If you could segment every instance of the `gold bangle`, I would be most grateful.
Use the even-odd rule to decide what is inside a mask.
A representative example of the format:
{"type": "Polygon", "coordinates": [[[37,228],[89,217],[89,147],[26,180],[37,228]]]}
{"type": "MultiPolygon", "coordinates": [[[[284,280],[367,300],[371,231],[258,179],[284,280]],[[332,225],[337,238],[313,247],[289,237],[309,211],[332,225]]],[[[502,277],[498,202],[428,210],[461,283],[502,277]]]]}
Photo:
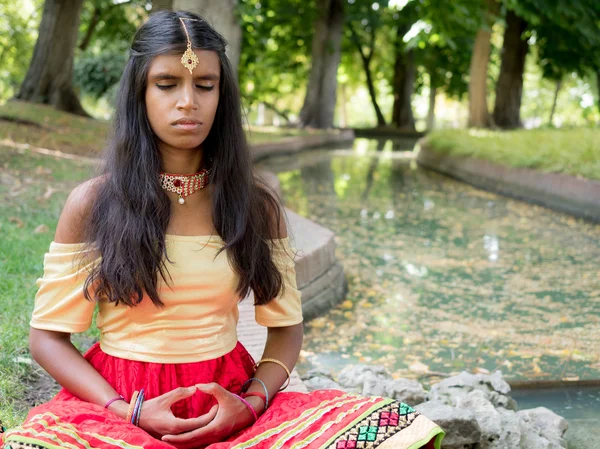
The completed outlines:
{"type": "Polygon", "coordinates": [[[126,416],[126,420],[127,422],[131,422],[131,420],[135,405],[139,391],[135,391],[132,396],[131,400],[130,401],[129,408],[126,416]]]}
{"type": "Polygon", "coordinates": [[[255,372],[261,363],[266,362],[271,362],[277,364],[282,367],[285,371],[287,375],[287,380],[285,384],[278,391],[282,391],[286,389],[289,385],[291,381],[291,374],[289,370],[286,365],[282,362],[276,359],[272,358],[264,358],[257,362],[255,366],[255,372]]]}

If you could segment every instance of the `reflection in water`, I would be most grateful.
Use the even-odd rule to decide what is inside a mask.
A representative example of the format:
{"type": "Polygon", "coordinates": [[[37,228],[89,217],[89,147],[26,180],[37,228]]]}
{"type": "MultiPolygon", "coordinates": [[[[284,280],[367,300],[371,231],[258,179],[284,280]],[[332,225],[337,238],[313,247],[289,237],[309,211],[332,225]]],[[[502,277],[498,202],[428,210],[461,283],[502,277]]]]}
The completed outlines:
{"type": "Polygon", "coordinates": [[[315,366],[331,371],[352,361],[384,365],[397,376],[418,377],[426,371],[452,373],[465,369],[483,371],[501,369],[509,379],[586,379],[600,377],[600,227],[535,206],[476,189],[429,171],[413,168],[401,151],[412,149],[401,144],[359,140],[353,150],[304,152],[294,156],[272,158],[260,164],[278,173],[288,207],[336,232],[337,253],[345,268],[349,283],[348,299],[325,315],[308,323],[301,370],[315,366]]]}

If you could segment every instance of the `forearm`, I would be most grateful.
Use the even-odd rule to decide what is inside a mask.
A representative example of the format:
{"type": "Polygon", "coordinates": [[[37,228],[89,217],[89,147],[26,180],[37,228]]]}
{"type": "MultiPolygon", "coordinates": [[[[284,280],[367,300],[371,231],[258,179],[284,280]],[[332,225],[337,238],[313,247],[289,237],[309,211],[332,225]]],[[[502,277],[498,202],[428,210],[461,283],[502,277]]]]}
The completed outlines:
{"type": "MultiPolygon", "coordinates": [[[[30,332],[30,349],[32,357],[63,387],[82,400],[103,406],[111,399],[119,395],[109,383],[100,375],[71,343],[69,334],[40,330],[32,328],[30,332]]],[[[128,404],[122,401],[116,401],[108,408],[119,416],[125,418],[128,408],[128,404]]]]}
{"type": "MultiPolygon", "coordinates": [[[[291,373],[296,363],[302,346],[303,338],[303,323],[292,326],[277,328],[269,328],[267,340],[263,354],[263,358],[274,358],[284,363],[291,373]]],[[[275,363],[264,363],[259,366],[254,376],[264,382],[269,394],[269,398],[273,398],[283,384],[287,380],[287,375],[281,366],[275,363]]],[[[264,393],[262,386],[258,382],[253,382],[248,390],[264,393]]]]}

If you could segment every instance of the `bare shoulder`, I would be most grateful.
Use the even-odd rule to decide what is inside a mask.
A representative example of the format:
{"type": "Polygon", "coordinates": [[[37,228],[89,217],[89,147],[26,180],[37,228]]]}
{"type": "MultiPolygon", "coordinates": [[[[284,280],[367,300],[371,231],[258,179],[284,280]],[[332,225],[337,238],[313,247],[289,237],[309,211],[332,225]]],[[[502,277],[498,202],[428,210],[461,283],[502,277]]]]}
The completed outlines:
{"type": "Polygon", "coordinates": [[[84,238],[84,224],[90,212],[95,200],[98,187],[100,186],[104,178],[101,176],[89,180],[79,185],[72,190],[68,197],[64,206],[58,223],[54,241],[58,243],[82,243],[84,238]]]}

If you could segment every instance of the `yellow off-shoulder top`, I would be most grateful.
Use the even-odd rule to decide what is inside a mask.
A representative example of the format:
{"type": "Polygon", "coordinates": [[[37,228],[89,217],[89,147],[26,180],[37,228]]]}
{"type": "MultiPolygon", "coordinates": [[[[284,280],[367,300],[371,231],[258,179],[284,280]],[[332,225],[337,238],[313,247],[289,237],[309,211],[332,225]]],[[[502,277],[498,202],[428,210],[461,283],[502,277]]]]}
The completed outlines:
{"type": "MultiPolygon", "coordinates": [[[[161,363],[187,363],[215,359],[233,350],[237,342],[238,303],[241,298],[236,292],[237,276],[230,266],[225,251],[214,257],[224,243],[219,236],[190,236],[166,235],[166,253],[171,261],[166,263],[171,279],[167,286],[159,275],[158,291],[164,307],[156,307],[146,294],[138,306],[115,305],[102,300],[91,302],[84,298],[83,286],[90,269],[102,258],[94,254],[83,264],[78,256],[84,247],[82,243],[70,244],[52,242],[44,258],[44,275],[37,280],[38,289],[30,325],[34,328],[69,333],[83,332],[90,327],[95,307],[99,307],[96,324],[101,333],[100,346],[107,354],[131,360],[161,363]]],[[[294,325],[302,322],[301,292],[297,289],[294,260],[289,256],[295,254],[288,237],[273,241],[273,259],[284,279],[285,291],[267,305],[255,307],[255,320],[268,328],[294,325]]]]}

